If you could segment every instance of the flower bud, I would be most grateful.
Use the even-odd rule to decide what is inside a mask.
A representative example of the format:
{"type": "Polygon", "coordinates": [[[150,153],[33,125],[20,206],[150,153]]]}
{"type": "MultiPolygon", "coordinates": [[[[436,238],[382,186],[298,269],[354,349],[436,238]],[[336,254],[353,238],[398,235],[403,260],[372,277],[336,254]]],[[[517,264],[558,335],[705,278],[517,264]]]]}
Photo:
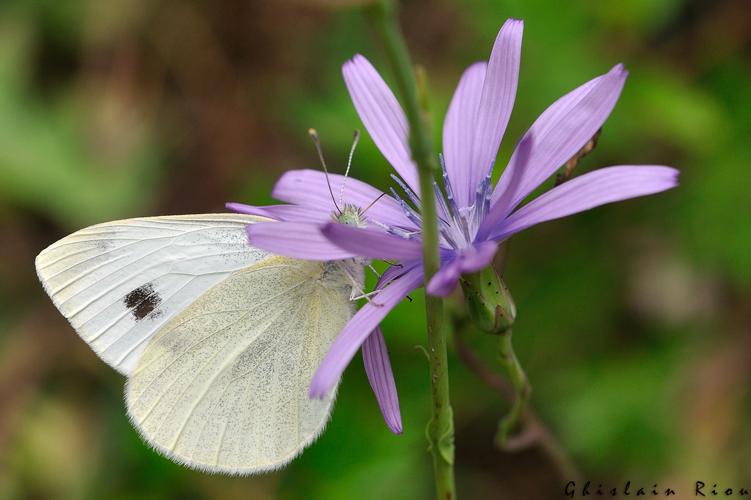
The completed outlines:
{"type": "Polygon", "coordinates": [[[476,325],[484,332],[499,335],[508,331],[514,322],[516,314],[516,308],[510,292],[502,279],[492,267],[488,267],[479,272],[463,276],[461,281],[470,316],[476,325]]]}

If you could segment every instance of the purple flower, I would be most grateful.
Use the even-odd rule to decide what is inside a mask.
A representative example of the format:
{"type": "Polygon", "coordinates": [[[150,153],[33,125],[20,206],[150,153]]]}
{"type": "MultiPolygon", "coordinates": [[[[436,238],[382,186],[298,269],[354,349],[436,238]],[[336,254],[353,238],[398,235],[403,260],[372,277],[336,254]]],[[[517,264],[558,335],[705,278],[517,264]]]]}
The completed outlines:
{"type": "MultiPolygon", "coordinates": [[[[523,22],[511,19],[500,29],[488,62],[475,63],[465,71],[454,94],[445,119],[443,134],[443,171],[445,194],[435,185],[441,237],[441,268],[426,285],[429,294],[445,296],[455,288],[461,275],[481,270],[490,263],[500,242],[533,225],[577,213],[604,204],[664,191],[677,185],[678,171],[666,166],[614,166],[587,173],[554,188],[520,207],[523,200],[587,144],[611,113],[628,74],[621,65],[569,92],[545,110],[520,140],[496,187],[491,186],[491,171],[513,107],[518,80],[523,22]]],[[[407,118],[393,94],[372,65],[359,54],[343,66],[344,79],[358,113],[378,148],[403,180],[393,176],[406,194],[402,197],[392,190],[393,198],[387,198],[389,209],[401,208],[401,218],[375,220],[365,228],[329,222],[315,238],[325,237],[342,251],[367,258],[398,260],[402,266],[390,268],[380,280],[381,291],[353,317],[337,338],[311,383],[311,396],[321,396],[334,385],[357,350],[394,306],[423,282],[420,233],[420,201],[416,168],[409,155],[407,118]]],[[[320,178],[316,190],[324,192],[320,178]]]]}

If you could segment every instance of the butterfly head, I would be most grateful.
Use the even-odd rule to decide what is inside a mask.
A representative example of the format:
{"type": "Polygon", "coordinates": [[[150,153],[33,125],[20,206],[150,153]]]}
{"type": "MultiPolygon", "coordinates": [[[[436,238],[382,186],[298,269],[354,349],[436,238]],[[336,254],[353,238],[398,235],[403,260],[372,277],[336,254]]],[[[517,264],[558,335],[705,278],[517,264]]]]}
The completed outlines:
{"type": "Polygon", "coordinates": [[[345,204],[340,212],[336,212],[332,214],[333,218],[338,222],[342,224],[361,228],[367,226],[367,219],[363,211],[360,207],[350,204],[345,204]]]}

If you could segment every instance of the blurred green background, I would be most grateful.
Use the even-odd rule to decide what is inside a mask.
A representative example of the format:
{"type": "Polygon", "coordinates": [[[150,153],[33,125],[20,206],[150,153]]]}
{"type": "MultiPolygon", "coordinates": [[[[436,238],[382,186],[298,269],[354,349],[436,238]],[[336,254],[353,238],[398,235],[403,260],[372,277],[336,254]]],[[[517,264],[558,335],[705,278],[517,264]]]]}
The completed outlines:
{"type": "MultiPolygon", "coordinates": [[[[346,372],[332,420],[323,436],[284,471],[250,478],[208,476],[176,466],[144,446],[124,415],[121,377],[95,357],[52,306],[35,277],[33,259],[42,248],[84,225],[132,216],[222,211],[225,200],[267,203],[272,182],[286,169],[319,167],[306,129],[318,128],[329,162],[342,172],[353,129],[360,126],[340,76],[340,64],[359,51],[390,76],[359,9],[313,2],[92,0],[40,1],[2,0],[0,14],[0,499],[202,498],[251,499],[428,499],[432,493],[431,467],[423,431],[429,412],[427,361],[415,346],[425,344],[422,300],[400,305],[384,324],[401,398],[405,433],[390,435],[381,419],[358,357],[346,372]]],[[[427,68],[436,139],[449,97],[464,67],[487,56],[497,30],[508,16],[525,19],[522,70],[516,106],[497,164],[504,164],[516,140],[547,105],[564,93],[621,61],[630,69],[630,79],[595,151],[583,161],[577,173],[610,164],[661,163],[681,168],[681,187],[668,193],[606,207],[528,230],[512,240],[505,275],[519,308],[514,342],[533,383],[535,408],[586,476],[596,482],[672,486],[688,499],[694,480],[751,488],[751,200],[751,13],[745,0],[625,0],[621,2],[532,0],[404,1],[401,18],[415,61],[427,68]]],[[[537,446],[516,454],[499,453],[491,444],[494,426],[508,406],[451,353],[451,376],[457,431],[457,475],[461,498],[560,499],[565,481],[537,446]]],[[[366,136],[356,154],[352,174],[385,189],[390,169],[366,136]]],[[[471,335],[468,343],[483,355],[493,349],[490,340],[471,335]]]]}

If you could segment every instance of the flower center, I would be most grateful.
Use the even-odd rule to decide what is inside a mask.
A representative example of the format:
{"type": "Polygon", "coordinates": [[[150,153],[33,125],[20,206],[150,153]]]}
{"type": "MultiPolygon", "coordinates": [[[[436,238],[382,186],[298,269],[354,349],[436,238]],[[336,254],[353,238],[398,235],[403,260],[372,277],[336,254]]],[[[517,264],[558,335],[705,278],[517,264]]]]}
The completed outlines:
{"type": "MultiPolygon", "coordinates": [[[[486,175],[476,187],[474,203],[468,206],[459,207],[454,196],[454,192],[446,168],[445,163],[441,154],[440,159],[443,175],[444,191],[434,180],[434,186],[439,222],[439,231],[445,242],[455,250],[460,250],[473,247],[475,237],[489,210],[492,194],[491,177],[493,166],[492,163],[486,175]]],[[[391,188],[392,195],[399,203],[402,209],[409,220],[421,227],[421,202],[414,192],[400,179],[396,175],[391,176],[397,182],[413,205],[409,204],[391,188]]],[[[390,228],[389,232],[408,238],[416,237],[420,232],[395,231],[395,228],[390,228]]]]}

